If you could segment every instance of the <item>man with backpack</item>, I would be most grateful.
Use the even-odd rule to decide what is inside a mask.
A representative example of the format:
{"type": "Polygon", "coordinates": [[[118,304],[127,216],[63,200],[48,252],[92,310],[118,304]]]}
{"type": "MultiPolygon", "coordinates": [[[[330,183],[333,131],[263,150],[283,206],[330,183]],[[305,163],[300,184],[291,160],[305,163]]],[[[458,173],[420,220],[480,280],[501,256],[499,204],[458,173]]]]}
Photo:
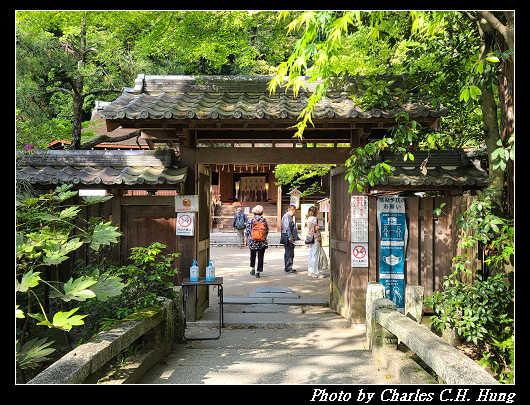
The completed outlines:
{"type": "Polygon", "coordinates": [[[238,206],[237,211],[238,212],[234,215],[233,224],[233,229],[236,230],[237,235],[237,239],[239,248],[243,248],[244,240],[244,233],[246,228],[247,222],[247,216],[242,212],[242,208],[238,206]]]}
{"type": "Polygon", "coordinates": [[[269,230],[268,224],[266,220],[263,216],[263,208],[260,204],[252,209],[254,216],[248,220],[245,232],[245,246],[250,247],[250,265],[251,269],[250,274],[255,276],[256,278],[260,278],[260,274],[263,270],[264,256],[265,249],[268,249],[267,237],[269,230]],[[256,267],[256,255],[258,259],[257,270],[256,267]]]}

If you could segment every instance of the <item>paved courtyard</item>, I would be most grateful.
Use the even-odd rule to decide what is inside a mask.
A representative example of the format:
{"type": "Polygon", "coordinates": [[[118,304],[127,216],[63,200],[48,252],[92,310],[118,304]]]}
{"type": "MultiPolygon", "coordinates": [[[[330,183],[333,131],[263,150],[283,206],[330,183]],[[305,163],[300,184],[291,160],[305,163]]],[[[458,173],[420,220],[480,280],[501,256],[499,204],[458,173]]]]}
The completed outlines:
{"type": "Polygon", "coordinates": [[[293,268],[299,272],[295,274],[287,274],[283,271],[284,267],[283,261],[284,247],[270,247],[265,251],[264,260],[264,270],[259,279],[250,275],[250,250],[246,248],[241,249],[231,246],[211,246],[210,257],[215,261],[216,276],[224,278],[224,297],[246,297],[260,286],[279,286],[288,287],[302,296],[307,297],[329,299],[329,270],[322,271],[326,278],[321,279],[307,277],[307,259],[308,249],[301,245],[296,247],[293,268]]]}
{"type": "MultiPolygon", "coordinates": [[[[225,304],[225,324],[220,339],[187,341],[175,347],[172,353],[157,364],[139,382],[145,384],[396,384],[400,382],[365,349],[365,325],[353,325],[325,306],[290,305],[291,310],[280,313],[241,313],[248,304],[225,304]]],[[[211,257],[215,262],[216,276],[224,278],[224,298],[246,298],[259,287],[287,287],[300,295],[300,299],[307,298],[329,299],[329,271],[325,271],[323,279],[307,277],[307,250],[304,245],[296,248],[294,267],[299,274],[285,274],[283,270],[283,247],[271,247],[266,250],[264,270],[261,278],[257,279],[249,274],[249,249],[227,246],[212,246],[211,257]]],[[[190,322],[185,336],[197,338],[217,336],[218,331],[215,327],[218,321],[217,308],[217,295],[211,286],[210,306],[198,322],[190,322]]]]}

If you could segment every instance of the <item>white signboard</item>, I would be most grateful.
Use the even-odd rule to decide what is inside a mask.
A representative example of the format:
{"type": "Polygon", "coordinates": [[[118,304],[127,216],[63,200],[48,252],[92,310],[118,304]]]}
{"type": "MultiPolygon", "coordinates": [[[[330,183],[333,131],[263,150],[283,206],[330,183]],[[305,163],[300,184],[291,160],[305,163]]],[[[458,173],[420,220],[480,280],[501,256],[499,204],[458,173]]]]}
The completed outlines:
{"type": "Polygon", "coordinates": [[[351,243],[364,242],[362,243],[368,242],[368,196],[356,196],[352,195],[351,198],[351,243]]]}
{"type": "Polygon", "coordinates": [[[175,197],[175,212],[198,212],[198,195],[180,195],[175,197]]]}
{"type": "Polygon", "coordinates": [[[291,195],[290,198],[290,205],[294,205],[298,210],[299,207],[299,202],[300,200],[299,195],[291,195]]]}
{"type": "Polygon", "coordinates": [[[368,262],[368,243],[351,243],[351,267],[369,267],[368,262]]]}
{"type": "Polygon", "coordinates": [[[352,218],[358,219],[359,218],[368,218],[368,196],[363,196],[351,195],[351,210],[352,218]]]}
{"type": "Polygon", "coordinates": [[[177,213],[176,235],[187,236],[194,236],[194,222],[195,214],[191,212],[185,212],[181,213],[177,213]]]}
{"type": "Polygon", "coordinates": [[[360,242],[368,242],[368,219],[352,219],[351,224],[351,243],[360,242]]]}

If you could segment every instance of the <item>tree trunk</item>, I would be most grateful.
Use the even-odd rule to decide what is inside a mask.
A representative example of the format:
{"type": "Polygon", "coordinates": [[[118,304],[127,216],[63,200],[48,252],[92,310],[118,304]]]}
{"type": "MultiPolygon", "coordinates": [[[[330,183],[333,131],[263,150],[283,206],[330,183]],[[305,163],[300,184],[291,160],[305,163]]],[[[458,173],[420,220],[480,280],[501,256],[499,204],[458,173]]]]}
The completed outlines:
{"type": "Polygon", "coordinates": [[[72,131],[72,140],[71,144],[69,148],[75,150],[80,149],[81,145],[81,136],[82,112],[84,100],[84,97],[74,94],[73,99],[73,117],[72,124],[73,122],[72,131]]]}
{"type": "MultiPolygon", "coordinates": [[[[499,83],[498,94],[499,92],[500,124],[500,133],[503,143],[506,148],[510,137],[514,132],[514,63],[515,55],[512,55],[509,59],[505,61],[500,70],[502,74],[498,77],[499,83]]],[[[513,217],[514,213],[514,161],[507,161],[506,174],[506,180],[504,208],[507,213],[513,217]]],[[[503,52],[514,47],[514,17],[513,12],[504,12],[507,21],[506,25],[506,29],[502,37],[496,37],[499,42],[500,51],[503,52]]]]}
{"type": "Polygon", "coordinates": [[[69,149],[77,150],[80,149],[81,143],[81,130],[83,107],[85,95],[83,93],[84,81],[83,70],[86,52],[86,23],[84,18],[81,18],[80,37],[80,47],[78,52],[76,52],[77,56],[77,76],[75,80],[75,86],[73,89],[74,94],[73,97],[73,115],[72,138],[72,142],[69,149]]]}
{"type": "Polygon", "coordinates": [[[481,87],[482,95],[482,112],[486,135],[485,140],[487,151],[489,158],[489,177],[488,186],[489,188],[500,189],[495,195],[494,201],[502,208],[503,204],[504,171],[499,168],[494,169],[494,160],[490,158],[495,150],[500,147],[496,143],[501,139],[500,134],[497,116],[497,107],[491,86],[487,87],[481,87]]]}
{"type": "MultiPolygon", "coordinates": [[[[492,84],[488,85],[479,85],[481,92],[483,121],[485,130],[485,141],[488,155],[489,167],[489,175],[488,188],[497,189],[494,197],[494,201],[502,210],[503,204],[504,172],[500,168],[494,169],[494,162],[491,157],[493,153],[498,147],[497,142],[501,139],[497,114],[497,104],[493,96],[492,84]]],[[[479,60],[484,61],[488,54],[493,51],[495,42],[495,31],[492,25],[484,18],[480,18],[476,21],[481,40],[479,60]]]]}

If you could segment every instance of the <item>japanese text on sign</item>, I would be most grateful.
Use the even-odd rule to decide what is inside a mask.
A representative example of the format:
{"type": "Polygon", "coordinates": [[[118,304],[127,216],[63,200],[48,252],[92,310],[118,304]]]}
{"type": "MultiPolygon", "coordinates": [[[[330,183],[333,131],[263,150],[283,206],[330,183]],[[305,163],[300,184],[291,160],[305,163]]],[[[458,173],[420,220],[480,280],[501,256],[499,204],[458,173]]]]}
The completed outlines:
{"type": "Polygon", "coordinates": [[[404,307],[404,270],[406,246],[408,234],[406,223],[405,200],[403,197],[382,197],[377,200],[377,221],[379,230],[380,252],[379,281],[385,286],[387,298],[395,302],[398,310],[403,311],[404,307]]]}
{"type": "Polygon", "coordinates": [[[175,197],[175,212],[198,212],[198,195],[180,195],[175,197]]]}
{"type": "Polygon", "coordinates": [[[355,196],[351,195],[351,243],[362,242],[368,242],[368,196],[355,196]]]}

